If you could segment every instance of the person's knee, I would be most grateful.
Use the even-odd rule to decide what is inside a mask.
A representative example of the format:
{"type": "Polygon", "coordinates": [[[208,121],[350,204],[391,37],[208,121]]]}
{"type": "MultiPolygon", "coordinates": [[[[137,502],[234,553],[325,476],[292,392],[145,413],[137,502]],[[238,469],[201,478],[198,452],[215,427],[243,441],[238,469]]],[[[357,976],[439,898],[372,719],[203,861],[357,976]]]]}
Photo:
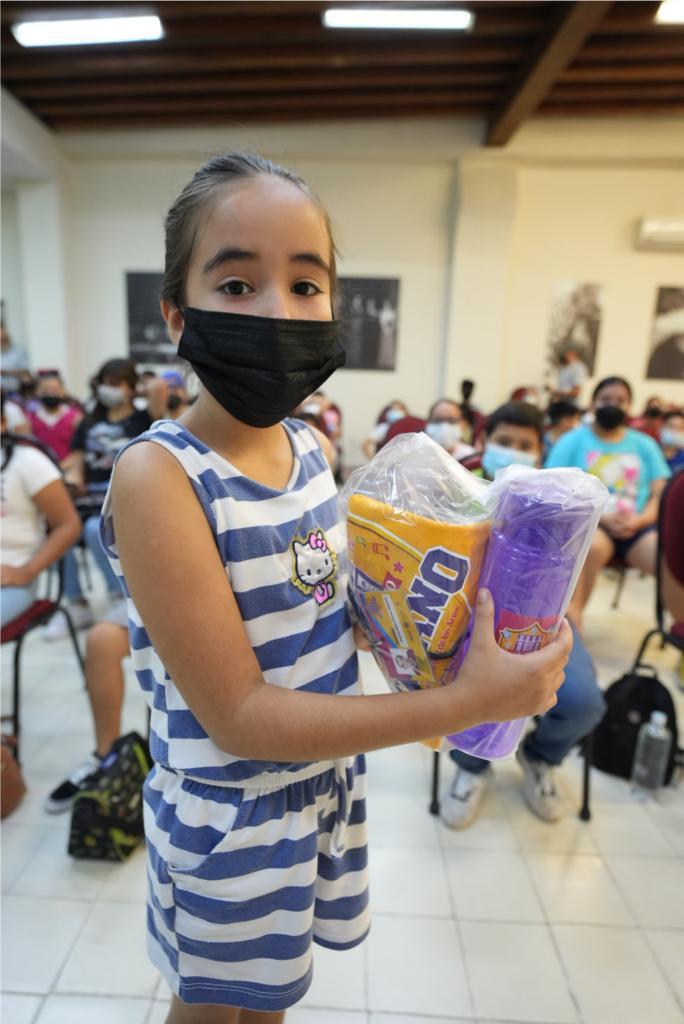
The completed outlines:
{"type": "Polygon", "coordinates": [[[92,627],[87,636],[86,645],[87,657],[110,658],[114,660],[119,660],[126,655],[128,650],[127,631],[113,622],[103,621],[92,627]]]}
{"type": "Polygon", "coordinates": [[[578,735],[585,735],[593,729],[603,717],[606,708],[604,696],[596,681],[592,671],[591,676],[586,676],[581,685],[577,685],[577,680],[573,680],[569,686],[567,679],[558,692],[558,701],[553,711],[555,717],[561,718],[576,725],[578,735]]]}
{"type": "Polygon", "coordinates": [[[654,529],[647,534],[640,538],[627,553],[626,560],[630,566],[650,575],[655,575],[656,571],[657,555],[657,532],[654,529]]]}
{"type": "Polygon", "coordinates": [[[599,527],[594,534],[587,557],[587,562],[600,568],[608,563],[614,555],[615,547],[613,540],[603,529],[599,527]]]}
{"type": "Polygon", "coordinates": [[[166,1024],[239,1024],[241,1014],[239,1009],[234,1007],[205,1004],[185,1004],[177,996],[173,996],[171,1005],[166,1024]]]}

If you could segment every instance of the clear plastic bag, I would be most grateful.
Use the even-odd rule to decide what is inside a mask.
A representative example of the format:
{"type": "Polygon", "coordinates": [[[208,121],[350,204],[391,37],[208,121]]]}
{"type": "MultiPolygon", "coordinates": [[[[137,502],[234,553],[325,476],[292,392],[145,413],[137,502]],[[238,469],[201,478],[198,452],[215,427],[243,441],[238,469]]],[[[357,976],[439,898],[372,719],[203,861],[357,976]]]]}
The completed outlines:
{"type": "Polygon", "coordinates": [[[410,690],[445,684],[454,678],[460,662],[458,656],[470,620],[490,528],[487,498],[488,484],[469,473],[424,433],[397,436],[368,464],[352,474],[339,497],[347,523],[348,542],[349,596],[352,607],[370,642],[375,658],[391,689],[410,690]]]}
{"type": "MultiPolygon", "coordinates": [[[[486,586],[494,596],[496,641],[511,653],[524,654],[544,647],[558,631],[608,495],[600,480],[577,469],[539,470],[516,465],[499,472],[493,485],[474,477],[425,434],[405,434],[391,441],[370,463],[353,473],[339,496],[348,531],[349,600],[369,640],[373,654],[390,688],[399,691],[445,685],[455,679],[467,651],[475,599],[479,586],[486,586]]],[[[485,723],[446,738],[451,745],[481,758],[494,759],[508,756],[516,749],[525,725],[524,719],[513,722],[485,723]]]]}
{"type": "MultiPolygon", "coordinates": [[[[493,509],[492,529],[478,585],[491,591],[494,602],[495,635],[500,646],[511,653],[524,654],[538,650],[552,639],[560,627],[608,495],[606,488],[597,478],[578,469],[566,468],[542,470],[514,465],[498,472],[487,496],[493,509]]],[[[449,743],[470,754],[487,759],[507,757],[517,748],[527,720],[520,719],[512,722],[486,723],[448,737],[449,743]]],[[[468,652],[465,640],[463,655],[468,652]]]]}

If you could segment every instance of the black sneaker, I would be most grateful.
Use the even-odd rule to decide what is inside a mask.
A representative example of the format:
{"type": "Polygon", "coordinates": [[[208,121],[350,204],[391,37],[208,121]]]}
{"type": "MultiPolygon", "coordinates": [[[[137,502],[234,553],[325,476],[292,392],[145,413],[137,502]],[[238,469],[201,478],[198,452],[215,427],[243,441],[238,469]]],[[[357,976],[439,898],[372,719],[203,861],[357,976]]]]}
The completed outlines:
{"type": "Polygon", "coordinates": [[[101,768],[101,759],[95,752],[85,758],[62,783],[51,792],[45,799],[43,803],[43,809],[49,813],[60,813],[70,808],[74,797],[90,780],[101,768]]]}

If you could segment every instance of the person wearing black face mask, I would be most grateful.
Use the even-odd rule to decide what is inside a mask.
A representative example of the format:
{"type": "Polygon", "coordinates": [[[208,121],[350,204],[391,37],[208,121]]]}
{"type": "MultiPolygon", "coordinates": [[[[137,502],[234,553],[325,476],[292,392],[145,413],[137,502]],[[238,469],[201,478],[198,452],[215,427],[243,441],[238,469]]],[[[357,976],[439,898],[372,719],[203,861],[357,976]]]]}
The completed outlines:
{"type": "Polygon", "coordinates": [[[632,393],[630,384],[621,377],[609,377],[598,383],[592,397],[593,423],[584,424],[560,438],[549,454],[546,467],[575,466],[597,475],[609,490],[610,496],[568,610],[568,615],[579,629],[582,624],[582,615],[599,571],[615,557],[645,573],[655,574],[657,545],[656,527],[659,499],[670,470],[657,443],[651,438],[628,426],[632,393]]]}
{"type": "Polygon", "coordinates": [[[39,376],[36,389],[36,408],[29,409],[28,416],[32,434],[50,448],[60,462],[68,456],[75,431],[83,416],[82,410],[67,400],[64,385],[57,372],[39,376]]]}

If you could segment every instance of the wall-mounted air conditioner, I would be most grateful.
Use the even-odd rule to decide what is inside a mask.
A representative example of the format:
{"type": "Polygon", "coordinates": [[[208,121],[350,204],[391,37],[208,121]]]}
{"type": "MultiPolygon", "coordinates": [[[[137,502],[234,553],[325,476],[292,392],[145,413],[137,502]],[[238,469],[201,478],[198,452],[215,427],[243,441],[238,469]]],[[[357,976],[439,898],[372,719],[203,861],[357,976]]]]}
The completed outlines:
{"type": "Polygon", "coordinates": [[[635,247],[641,250],[677,250],[684,251],[684,217],[680,218],[643,218],[637,222],[636,228],[635,247]]]}

